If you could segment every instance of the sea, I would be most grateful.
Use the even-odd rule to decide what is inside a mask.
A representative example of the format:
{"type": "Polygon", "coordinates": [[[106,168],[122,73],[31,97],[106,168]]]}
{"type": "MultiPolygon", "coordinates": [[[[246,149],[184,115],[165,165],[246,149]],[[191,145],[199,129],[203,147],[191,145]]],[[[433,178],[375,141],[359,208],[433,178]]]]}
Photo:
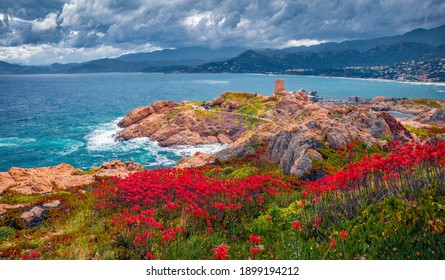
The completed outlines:
{"type": "Polygon", "coordinates": [[[439,84],[390,82],[390,81],[319,77],[248,74],[175,74],[141,73],[108,73],[103,74],[19,75],[0,75],[0,172],[6,171],[13,167],[35,167],[50,166],[66,163],[85,170],[99,166],[103,163],[115,159],[123,161],[135,161],[150,169],[174,166],[182,157],[191,156],[198,151],[213,153],[223,148],[219,145],[183,146],[172,148],[160,147],[157,143],[145,138],[139,138],[122,142],[115,137],[119,130],[116,122],[136,107],[149,105],[158,100],[182,101],[187,100],[210,101],[226,91],[243,91],[268,95],[272,93],[276,79],[284,79],[286,90],[292,91],[304,88],[308,91],[317,91],[320,96],[327,99],[344,99],[350,96],[361,96],[366,99],[374,96],[441,99],[445,99],[445,84],[439,84]]]}

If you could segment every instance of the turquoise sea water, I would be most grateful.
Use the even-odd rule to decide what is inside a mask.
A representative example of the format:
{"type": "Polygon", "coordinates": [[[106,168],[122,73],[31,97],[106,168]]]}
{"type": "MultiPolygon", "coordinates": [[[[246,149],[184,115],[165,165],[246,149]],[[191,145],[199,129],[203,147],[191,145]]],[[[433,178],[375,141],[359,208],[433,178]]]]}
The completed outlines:
{"type": "Polygon", "coordinates": [[[445,99],[445,85],[416,84],[318,77],[241,74],[176,74],[115,73],[111,74],[43,75],[0,75],[0,171],[7,171],[11,166],[24,167],[34,167],[56,165],[65,162],[85,170],[115,158],[125,161],[136,161],[150,168],[173,166],[181,157],[191,155],[198,150],[210,152],[220,149],[218,145],[195,147],[181,147],[177,149],[161,148],[155,143],[143,138],[122,142],[117,141],[114,136],[119,130],[116,124],[119,119],[137,106],[148,105],[157,100],[211,100],[225,91],[247,91],[268,95],[273,91],[274,81],[279,78],[284,79],[286,88],[290,91],[304,88],[309,91],[318,91],[320,95],[326,98],[346,98],[350,96],[362,96],[369,99],[379,94],[388,97],[419,97],[437,99],[445,99]]]}

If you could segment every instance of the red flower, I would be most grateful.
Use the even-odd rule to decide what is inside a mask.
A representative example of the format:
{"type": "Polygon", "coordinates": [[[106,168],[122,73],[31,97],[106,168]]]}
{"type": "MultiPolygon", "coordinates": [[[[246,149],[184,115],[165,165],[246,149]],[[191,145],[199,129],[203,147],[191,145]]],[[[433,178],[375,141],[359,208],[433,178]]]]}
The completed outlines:
{"type": "Polygon", "coordinates": [[[148,257],[146,258],[150,260],[154,259],[154,257],[152,253],[151,252],[147,252],[146,257],[148,257]]]}
{"type": "Polygon", "coordinates": [[[319,225],[321,223],[321,219],[319,218],[315,218],[316,225],[317,223],[319,225]]]}
{"type": "Polygon", "coordinates": [[[253,247],[251,247],[251,251],[252,259],[255,259],[256,254],[258,254],[259,250],[259,248],[255,246],[253,247]]]}
{"type": "Polygon", "coordinates": [[[211,233],[213,232],[213,229],[210,227],[208,227],[207,230],[210,234],[211,233]]]}
{"type": "Polygon", "coordinates": [[[345,231],[341,231],[339,234],[341,238],[346,239],[347,237],[347,233],[345,231]]]}
{"type": "Polygon", "coordinates": [[[301,231],[301,222],[299,221],[293,221],[292,224],[292,228],[296,230],[301,231]]]}
{"type": "Polygon", "coordinates": [[[333,239],[331,239],[330,246],[331,249],[334,250],[335,250],[336,241],[333,239]]]}
{"type": "Polygon", "coordinates": [[[228,245],[224,243],[213,249],[215,253],[214,259],[217,260],[224,260],[230,258],[230,255],[228,255],[228,251],[229,247],[228,245]]]}
{"type": "Polygon", "coordinates": [[[249,241],[253,243],[254,245],[259,243],[260,241],[260,237],[255,235],[250,235],[250,237],[249,241]]]}

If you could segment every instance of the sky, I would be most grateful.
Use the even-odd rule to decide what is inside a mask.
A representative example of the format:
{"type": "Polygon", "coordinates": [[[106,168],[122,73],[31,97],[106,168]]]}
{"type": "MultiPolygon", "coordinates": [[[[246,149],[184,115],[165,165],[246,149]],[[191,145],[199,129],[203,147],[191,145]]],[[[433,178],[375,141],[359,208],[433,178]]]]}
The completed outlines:
{"type": "Polygon", "coordinates": [[[79,62],[106,57],[113,57],[132,52],[146,52],[168,48],[176,48],[194,46],[204,46],[214,48],[233,46],[252,48],[280,48],[357,39],[365,39],[402,34],[417,28],[432,28],[445,24],[445,1],[440,0],[266,0],[89,0],[0,0],[0,60],[12,63],[43,65],[56,62],[60,63],[79,62]]]}

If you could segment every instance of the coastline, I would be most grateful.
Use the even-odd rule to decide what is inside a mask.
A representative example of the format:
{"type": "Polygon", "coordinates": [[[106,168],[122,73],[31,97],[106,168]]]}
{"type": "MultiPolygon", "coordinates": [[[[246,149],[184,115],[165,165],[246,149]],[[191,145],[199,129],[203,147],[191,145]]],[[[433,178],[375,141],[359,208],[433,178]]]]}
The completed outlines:
{"type": "MultiPolygon", "coordinates": [[[[445,86],[445,82],[426,82],[408,81],[392,80],[388,79],[374,78],[357,78],[351,77],[329,76],[325,76],[319,75],[321,76],[313,75],[303,75],[291,74],[287,74],[261,73],[244,73],[244,74],[251,75],[255,75],[262,76],[260,75],[269,76],[287,76],[291,77],[296,76],[306,77],[317,78],[329,78],[336,79],[357,80],[364,81],[385,82],[392,83],[409,84],[428,85],[432,85],[445,86]]],[[[243,73],[231,73],[234,74],[241,74],[243,73]]],[[[229,73],[224,73],[227,74],[231,74],[229,73]]]]}
{"type": "Polygon", "coordinates": [[[410,81],[395,80],[378,78],[369,78],[347,77],[340,76],[314,75],[283,74],[277,73],[259,73],[251,72],[247,73],[227,72],[219,72],[215,73],[211,72],[151,72],[143,72],[139,71],[131,72],[96,72],[74,73],[10,73],[0,74],[0,76],[50,76],[89,75],[112,74],[151,74],[178,75],[183,74],[187,75],[202,74],[239,74],[265,76],[290,76],[288,77],[296,76],[318,78],[327,78],[340,79],[355,80],[370,81],[409,84],[430,85],[445,86],[445,82],[432,82],[410,81]]]}

